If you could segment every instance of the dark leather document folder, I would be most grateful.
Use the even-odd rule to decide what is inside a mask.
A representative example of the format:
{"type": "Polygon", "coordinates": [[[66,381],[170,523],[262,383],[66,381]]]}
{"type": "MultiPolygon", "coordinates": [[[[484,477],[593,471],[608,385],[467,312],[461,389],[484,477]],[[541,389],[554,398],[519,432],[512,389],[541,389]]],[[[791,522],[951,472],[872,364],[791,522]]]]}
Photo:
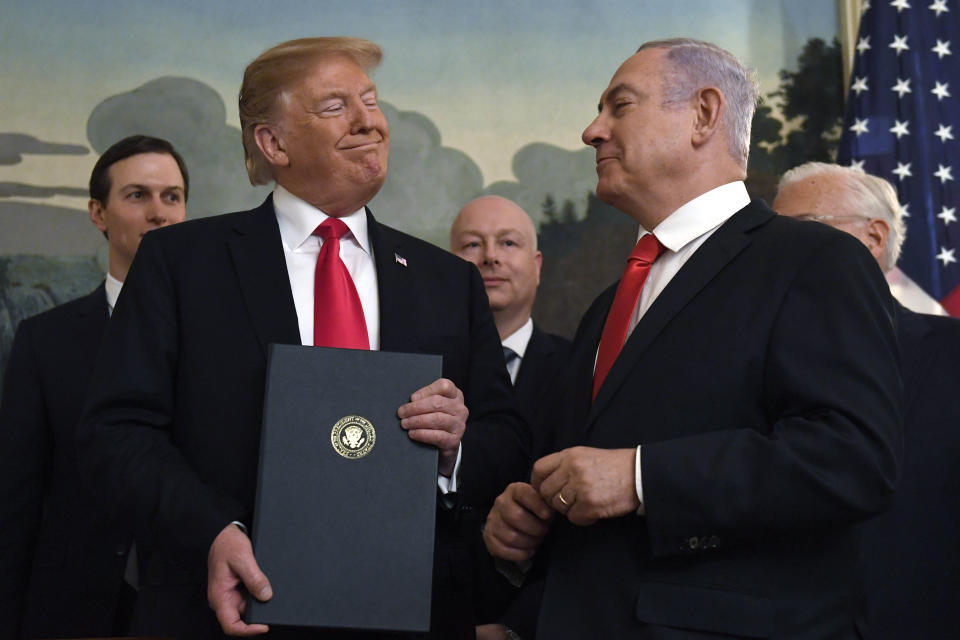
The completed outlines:
{"type": "Polygon", "coordinates": [[[408,631],[429,630],[437,484],[437,449],[412,442],[399,424],[397,410],[418,389],[441,377],[441,356],[282,345],[270,345],[256,503],[252,535],[255,557],[273,586],[274,598],[263,604],[249,597],[246,614],[248,622],[298,626],[408,631]]]}

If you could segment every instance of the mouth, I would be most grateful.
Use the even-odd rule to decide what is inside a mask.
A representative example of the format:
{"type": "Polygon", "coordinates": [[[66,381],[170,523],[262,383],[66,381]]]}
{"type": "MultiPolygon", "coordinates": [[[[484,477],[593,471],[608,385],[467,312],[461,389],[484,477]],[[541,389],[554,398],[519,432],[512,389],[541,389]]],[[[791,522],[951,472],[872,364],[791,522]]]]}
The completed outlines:
{"type": "Polygon", "coordinates": [[[375,149],[382,141],[380,140],[376,140],[357,144],[353,144],[341,147],[341,151],[363,151],[375,149]]]}
{"type": "Polygon", "coordinates": [[[493,287],[494,288],[501,285],[507,281],[503,278],[491,277],[484,277],[483,280],[485,287],[489,288],[493,287]]]}

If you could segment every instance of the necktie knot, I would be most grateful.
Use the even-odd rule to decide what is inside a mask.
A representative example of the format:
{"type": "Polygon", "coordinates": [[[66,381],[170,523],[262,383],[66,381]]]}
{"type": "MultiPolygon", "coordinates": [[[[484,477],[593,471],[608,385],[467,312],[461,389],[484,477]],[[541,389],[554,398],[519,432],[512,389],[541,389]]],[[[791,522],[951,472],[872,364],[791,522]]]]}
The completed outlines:
{"type": "Polygon", "coordinates": [[[664,245],[652,234],[648,233],[641,237],[638,241],[628,260],[628,263],[639,263],[645,265],[651,265],[665,249],[664,245]]]}
{"type": "Polygon", "coordinates": [[[312,235],[319,236],[322,240],[326,241],[331,238],[339,240],[343,235],[349,231],[348,227],[340,218],[329,217],[315,229],[312,235]]]}
{"type": "Polygon", "coordinates": [[[515,351],[508,347],[504,346],[503,350],[505,361],[508,366],[515,360],[519,358],[519,355],[515,351]]]}

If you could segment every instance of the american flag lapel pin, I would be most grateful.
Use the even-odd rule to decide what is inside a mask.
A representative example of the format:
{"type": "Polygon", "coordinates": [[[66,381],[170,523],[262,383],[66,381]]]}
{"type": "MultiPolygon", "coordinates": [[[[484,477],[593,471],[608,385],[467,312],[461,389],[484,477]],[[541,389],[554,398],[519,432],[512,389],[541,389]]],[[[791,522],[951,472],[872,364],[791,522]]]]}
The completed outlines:
{"type": "Polygon", "coordinates": [[[404,267],[407,267],[407,260],[403,257],[396,253],[394,254],[395,258],[395,262],[398,263],[404,267]]]}

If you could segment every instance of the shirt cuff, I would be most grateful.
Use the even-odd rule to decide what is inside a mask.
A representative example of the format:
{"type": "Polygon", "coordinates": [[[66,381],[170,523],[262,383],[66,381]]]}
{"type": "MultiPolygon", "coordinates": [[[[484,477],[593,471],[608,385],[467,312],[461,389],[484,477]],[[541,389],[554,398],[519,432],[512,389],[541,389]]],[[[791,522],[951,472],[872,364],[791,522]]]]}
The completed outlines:
{"type": "Polygon", "coordinates": [[[249,537],[249,533],[247,528],[242,522],[238,521],[232,521],[230,524],[236,525],[241,531],[249,537]]]}
{"type": "Polygon", "coordinates": [[[454,467],[450,477],[448,477],[438,474],[438,485],[440,492],[444,495],[457,492],[460,467],[462,452],[462,444],[458,446],[458,452],[454,467]]]}
{"type": "Polygon", "coordinates": [[[639,500],[639,507],[636,513],[638,516],[642,516],[646,515],[642,482],[641,469],[641,446],[638,445],[636,450],[635,463],[635,487],[637,496],[639,500]]]}
{"type": "Polygon", "coordinates": [[[440,487],[440,492],[444,495],[457,492],[457,485],[460,478],[460,457],[463,453],[463,446],[462,444],[457,447],[457,461],[453,463],[453,473],[448,477],[437,473],[437,486],[440,487]]]}

